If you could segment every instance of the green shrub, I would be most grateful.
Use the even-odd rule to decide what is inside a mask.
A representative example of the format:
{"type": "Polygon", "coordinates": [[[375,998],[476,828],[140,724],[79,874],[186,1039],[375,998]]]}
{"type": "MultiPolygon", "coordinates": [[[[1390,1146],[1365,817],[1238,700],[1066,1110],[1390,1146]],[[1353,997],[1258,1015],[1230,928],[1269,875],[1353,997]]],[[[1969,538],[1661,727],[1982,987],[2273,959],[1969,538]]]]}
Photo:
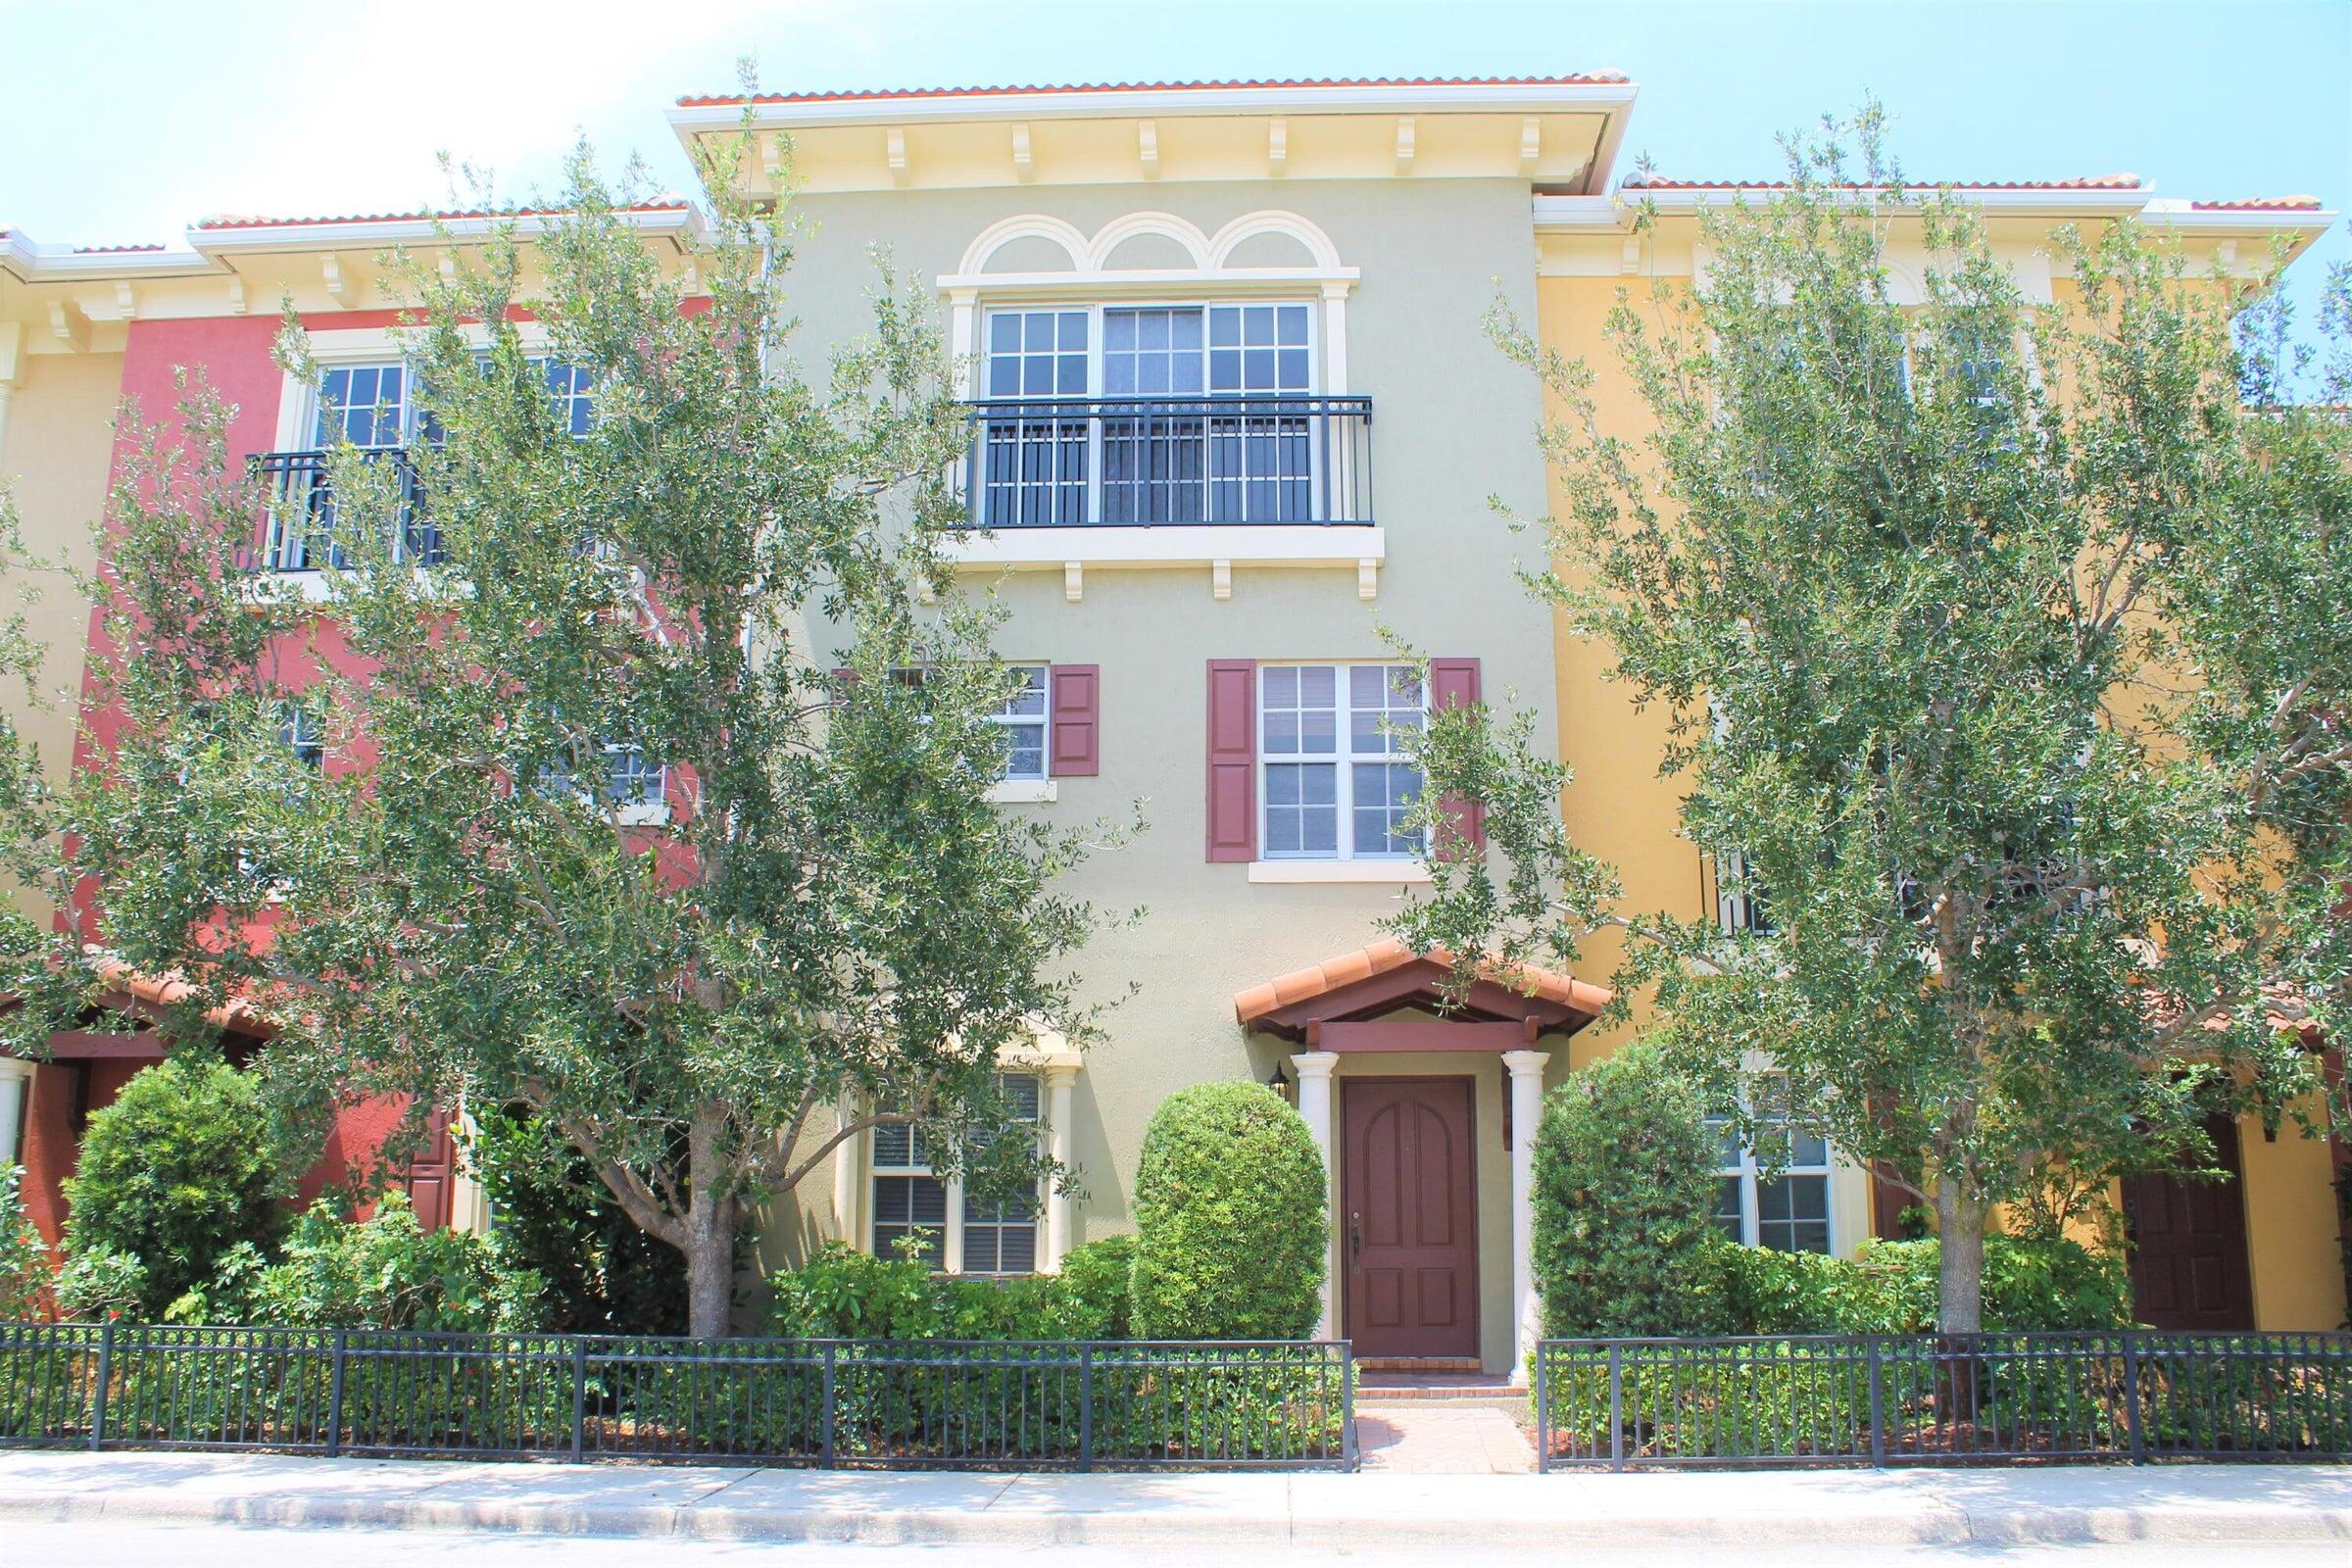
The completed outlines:
{"type": "Polygon", "coordinates": [[[1089,1324],[1089,1332],[1077,1337],[1124,1341],[1133,1335],[1132,1281],[1137,1239],[1129,1233],[1105,1237],[1071,1250],[1062,1259],[1059,1278],[1072,1300],[1072,1309],[1089,1324]]]}
{"type": "Polygon", "coordinates": [[[53,1279],[49,1249],[30,1220],[23,1200],[23,1168],[15,1165],[0,1165],[0,1322],[36,1320],[48,1316],[53,1279]]]}
{"type": "MultiPolygon", "coordinates": [[[[1932,1240],[1868,1243],[1856,1260],[1723,1245],[1717,1259],[1733,1332],[1743,1334],[1909,1334],[1935,1331],[1938,1298],[1938,1246],[1932,1240]]],[[[2034,1332],[2114,1329],[2132,1324],[2129,1276],[2121,1256],[2090,1250],[2068,1239],[1993,1236],[1986,1238],[1983,1321],[1985,1331],[2034,1332]]]]}
{"type": "Polygon", "coordinates": [[[1194,1086],[1169,1097],[1153,1115],[1145,1136],[1134,1195],[1138,1228],[1132,1285],[1133,1332],[1145,1339],[1294,1339],[1311,1334],[1317,1322],[1329,1250],[1324,1163],[1304,1123],[1285,1102],[1260,1084],[1228,1082],[1194,1086]]]}
{"type": "Polygon", "coordinates": [[[70,1256],[56,1278],[54,1293],[60,1315],[68,1322],[101,1322],[116,1316],[141,1317],[141,1305],[147,1295],[147,1271],[139,1258],[117,1249],[100,1246],[70,1256]]]}
{"type": "Polygon", "coordinates": [[[1114,1259],[1124,1258],[1124,1250],[1094,1244],[1102,1250],[1073,1250],[1060,1274],[995,1278],[956,1278],[935,1274],[919,1260],[878,1258],[839,1243],[828,1243],[800,1268],[776,1271],[769,1279],[768,1333],[792,1339],[956,1340],[1096,1340],[1125,1337],[1126,1292],[1122,1274],[1116,1285],[1110,1279],[1114,1259]]]}
{"type": "Polygon", "coordinates": [[[1572,1076],[1548,1097],[1534,1147],[1534,1268],[1548,1337],[1705,1335],[1729,1328],[1716,1264],[1722,1235],[1712,1216],[1717,1195],[1717,1152],[1697,1092],[1645,1046],[1637,1043],[1572,1076]]]}
{"type": "Polygon", "coordinates": [[[494,1243],[504,1267],[534,1270],[546,1282],[545,1324],[552,1331],[626,1335],[680,1335],[686,1329],[687,1280],[676,1250],[647,1233],[613,1200],[578,1151],[549,1135],[537,1119],[523,1114],[486,1114],[468,1143],[467,1155],[497,1217],[494,1243]]]}
{"type": "Polygon", "coordinates": [[[296,1219],[278,1261],[261,1267],[259,1258],[241,1255],[228,1259],[203,1309],[174,1313],[183,1322],[208,1316],[219,1322],[225,1308],[256,1324],[295,1327],[403,1330],[444,1333],[518,1333],[539,1328],[543,1283],[534,1271],[502,1269],[490,1244],[480,1236],[449,1230],[423,1231],[403,1194],[388,1196],[367,1221],[349,1221],[323,1200],[296,1219]]]}
{"type": "Polygon", "coordinates": [[[280,1231],[279,1177],[266,1131],[269,1121],[254,1081],[218,1059],[181,1054],[132,1076],[112,1103],[90,1115],[75,1175],[64,1185],[70,1208],[65,1240],[69,1256],[105,1249],[126,1253],[143,1265],[136,1309],[151,1321],[188,1291],[209,1281],[227,1251],[241,1242],[267,1247],[280,1231]]]}

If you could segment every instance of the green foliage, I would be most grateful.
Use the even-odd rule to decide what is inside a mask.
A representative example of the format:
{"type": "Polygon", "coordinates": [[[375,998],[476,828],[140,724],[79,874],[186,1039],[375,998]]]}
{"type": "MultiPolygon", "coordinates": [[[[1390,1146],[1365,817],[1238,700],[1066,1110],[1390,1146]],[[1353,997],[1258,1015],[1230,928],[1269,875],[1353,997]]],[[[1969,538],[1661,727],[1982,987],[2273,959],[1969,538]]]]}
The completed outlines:
{"type": "MultiPolygon", "coordinates": [[[[243,1306],[242,1321],[292,1327],[404,1330],[445,1333],[525,1332],[541,1328],[543,1280],[532,1270],[504,1268],[493,1245],[480,1236],[446,1229],[423,1231],[403,1194],[391,1194],[363,1221],[348,1220],[324,1200],[295,1219],[278,1260],[261,1267],[258,1259],[232,1259],[208,1305],[211,1321],[223,1321],[218,1307],[232,1300],[243,1306]]],[[[203,1321],[195,1313],[181,1313],[181,1321],[203,1321]]]]}
{"type": "Polygon", "coordinates": [[[496,1218],[493,1248],[503,1268],[533,1270],[544,1282],[544,1325],[553,1332],[677,1336],[686,1328],[687,1291],[675,1251],[633,1222],[575,1148],[549,1134],[541,1119],[525,1115],[486,1115],[466,1151],[496,1218]]]}
{"type": "MultiPolygon", "coordinates": [[[[201,1032],[205,1008],[297,996],[265,1056],[272,1096],[291,1107],[376,1094],[436,1105],[524,1106],[570,1144],[629,1221],[684,1257],[692,1333],[726,1332],[738,1243],[753,1215],[825,1164],[812,1133],[848,1102],[916,1118],[946,1162],[976,1147],[1009,1159],[997,1052],[1048,1025],[1081,1046],[1094,1032],[1064,962],[1096,922],[1055,881],[1107,835],[997,808],[1007,674],[990,645],[995,612],[957,588],[940,544],[967,519],[950,482],[969,434],[925,309],[881,277],[870,333],[806,373],[787,346],[791,220],[738,194],[748,135],[708,168],[711,220],[676,245],[649,246],[636,223],[637,175],[606,181],[584,148],[521,237],[514,204],[479,192],[493,219],[479,245],[393,259],[384,286],[412,315],[400,343],[438,431],[410,454],[445,562],[423,572],[398,554],[405,501],[392,465],[346,448],[328,456],[334,546],[345,561],[334,614],[364,674],[278,657],[315,625],[317,609],[239,565],[267,498],[227,452],[228,405],[193,383],[179,411],[130,411],[108,519],[107,652],[91,678],[122,723],[71,812],[75,873],[104,884],[107,945],[134,970],[186,977],[173,1030],[201,1032]],[[594,420],[574,432],[549,405],[548,359],[593,382],[594,420]],[[329,763],[307,766],[279,739],[290,703],[318,720],[329,763]]],[[[653,1317],[614,1281],[609,1237],[601,1287],[566,1286],[573,1310],[653,1317]]],[[[281,358],[296,375],[315,374],[299,319],[288,318],[281,358]]],[[[86,981],[90,963],[61,936],[50,957],[86,981]]],[[[166,1301],[206,1272],[199,1266],[156,1285],[166,1301]]]]}
{"type": "Polygon", "coordinates": [[[2179,248],[2128,222],[2057,236],[2076,293],[2060,306],[2032,303],[1966,201],[1900,182],[1873,105],[1853,123],[1788,142],[1788,187],[1697,218],[1706,270],[1624,296],[1605,328],[1638,416],[1617,426],[1591,366],[1564,360],[1509,322],[1499,334],[1565,411],[1544,441],[1561,481],[1547,551],[1566,565],[1534,585],[1612,657],[1611,674],[1672,720],[1664,766],[1684,801],[1682,826],[1732,893],[1768,899],[1769,932],[1620,907],[1614,881],[1566,836],[1557,796],[1569,779],[1525,722],[1470,710],[1432,726],[1424,817],[1452,794],[1482,799],[1507,880],[1477,857],[1437,858],[1432,892],[1396,923],[1411,944],[1560,963],[1596,928],[1631,929],[1619,997],[1655,993],[1661,1049],[1722,1102],[1758,1102],[1768,1081],[1848,1158],[1877,1162],[1939,1204],[1942,1327],[1967,1331],[1982,1321],[1982,1247],[1995,1205],[2028,1200],[2055,1161],[2092,1190],[2131,1169],[2199,1163],[2209,1114],[2253,1108],[2315,1133],[2320,1062],[2278,1018],[2326,1025],[2352,981],[2352,925],[2331,912],[2352,866],[2352,750],[2342,732],[2352,702],[2352,424],[2319,411],[2245,411],[2230,318],[2243,291],[2194,274],[2179,248]]]}
{"type": "Polygon", "coordinates": [[[1145,1339],[1296,1339],[1311,1334],[1318,1320],[1329,1240],[1324,1163],[1303,1121],[1281,1098],[1260,1084],[1228,1082],[1192,1086],[1163,1100],[1146,1130],[1135,1185],[1136,1237],[1132,1277],[1133,1330],[1145,1339]]]}
{"type": "MultiPolygon", "coordinates": [[[[1718,1260],[1732,1333],[1764,1335],[1926,1333],[1936,1327],[1941,1249],[1931,1240],[1867,1243],[1857,1260],[1722,1245],[1718,1260]]],[[[2132,1308],[2128,1271],[2121,1254],[2093,1251],[2071,1240],[1995,1236],[1985,1240],[1983,1313],[1985,1330],[2027,1332],[2102,1330],[2132,1326],[2132,1308]]]]}
{"type": "Polygon", "coordinates": [[[102,1246],[70,1254],[57,1277],[53,1292],[61,1318],[74,1322],[96,1322],[126,1315],[138,1320],[145,1315],[145,1303],[149,1298],[147,1268],[137,1256],[115,1248],[102,1246]]]}
{"type": "Polygon", "coordinates": [[[1081,1257],[1089,1249],[1074,1249],[1061,1273],[999,1279],[957,1278],[933,1273],[926,1264],[911,1258],[882,1259],[836,1242],[821,1247],[806,1265],[770,1274],[767,1332],[780,1338],[902,1340],[1104,1340],[1126,1338],[1125,1283],[1111,1274],[1113,1249],[1081,1257]]]}
{"type": "Polygon", "coordinates": [[[53,1274],[50,1250],[31,1222],[23,1200],[23,1167],[0,1165],[0,1322],[35,1320],[47,1316],[53,1274]]]}
{"type": "Polygon", "coordinates": [[[1534,1268],[1548,1337],[1708,1334],[1726,1326],[1711,1263],[1722,1237],[1712,1216],[1717,1195],[1716,1146],[1696,1091],[1649,1046],[1637,1042],[1572,1076],[1548,1096],[1534,1146],[1534,1268]]]}
{"type": "Polygon", "coordinates": [[[1058,1279],[1074,1299],[1074,1311],[1090,1323],[1100,1323],[1100,1329],[1083,1337],[1106,1339],[1128,1339],[1133,1333],[1132,1285],[1137,1240],[1132,1234],[1116,1234],[1071,1249],[1061,1261],[1058,1279]]]}
{"type": "Polygon", "coordinates": [[[63,1185],[69,1208],[64,1247],[72,1258],[106,1250],[126,1253],[143,1265],[136,1307],[147,1320],[157,1320],[181,1294],[209,1280],[231,1249],[244,1242],[267,1247],[281,1228],[280,1181],[261,1094],[252,1078],[216,1057],[183,1053],[132,1076],[112,1103],[91,1114],[74,1175],[63,1185]]]}

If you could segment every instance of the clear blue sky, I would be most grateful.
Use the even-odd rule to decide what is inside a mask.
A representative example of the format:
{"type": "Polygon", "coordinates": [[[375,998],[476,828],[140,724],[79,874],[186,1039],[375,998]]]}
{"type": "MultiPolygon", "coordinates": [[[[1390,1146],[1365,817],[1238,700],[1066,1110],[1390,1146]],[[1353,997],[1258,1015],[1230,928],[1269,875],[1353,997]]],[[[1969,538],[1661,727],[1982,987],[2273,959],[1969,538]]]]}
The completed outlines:
{"type": "MultiPolygon", "coordinates": [[[[738,56],[755,57],[766,87],[801,89],[1291,75],[1545,74],[1617,67],[1642,84],[1626,158],[1647,151],[1669,175],[1711,176],[1771,172],[1774,133],[1876,92],[1890,109],[1903,165],[1917,177],[2027,178],[2134,171],[2172,196],[2317,195],[2338,211],[2352,205],[2352,0],[1718,0],[1714,3],[1250,0],[770,1],[388,0],[0,0],[0,220],[52,244],[175,240],[187,222],[213,211],[289,215],[414,208],[439,197],[438,150],[492,167],[511,194],[553,177],[566,143],[583,130],[607,153],[644,152],[662,183],[684,187],[689,173],[661,117],[678,93],[730,88],[738,56]]],[[[2352,254],[2340,223],[2296,274],[2352,254]]]]}

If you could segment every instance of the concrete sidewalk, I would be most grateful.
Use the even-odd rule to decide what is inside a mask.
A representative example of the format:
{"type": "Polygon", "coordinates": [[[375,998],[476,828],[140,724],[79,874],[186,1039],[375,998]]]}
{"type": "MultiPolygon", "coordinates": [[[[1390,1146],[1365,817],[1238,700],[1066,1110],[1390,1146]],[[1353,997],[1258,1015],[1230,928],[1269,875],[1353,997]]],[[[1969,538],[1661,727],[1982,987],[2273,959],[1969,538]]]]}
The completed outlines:
{"type": "Polygon", "coordinates": [[[514,1531],[534,1534],[911,1544],[1215,1545],[1285,1541],[1327,1548],[1352,1545],[1537,1548],[1658,1542],[1883,1546],[1962,1544],[2352,1542],[2352,1466],[2290,1466],[1535,1476],[890,1474],[604,1465],[444,1463],[239,1455],[23,1452],[0,1454],[0,1520],[151,1522],[514,1531]]]}

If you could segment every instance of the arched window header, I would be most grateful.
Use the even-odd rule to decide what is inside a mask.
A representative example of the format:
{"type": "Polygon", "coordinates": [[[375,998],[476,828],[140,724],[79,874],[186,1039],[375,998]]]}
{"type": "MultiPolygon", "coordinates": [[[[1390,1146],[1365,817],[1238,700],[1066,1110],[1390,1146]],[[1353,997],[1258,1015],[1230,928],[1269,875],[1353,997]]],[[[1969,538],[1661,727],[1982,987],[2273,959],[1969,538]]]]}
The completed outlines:
{"type": "Polygon", "coordinates": [[[1327,297],[1344,294],[1361,273],[1342,264],[1336,247],[1317,225],[1296,213],[1267,209],[1236,217],[1210,235],[1186,218],[1163,212],[1138,212],[1112,220],[1089,236],[1065,220],[1043,214],[1018,215],[993,223],[972,240],[955,272],[939,278],[939,286],[954,293],[1008,289],[1097,290],[1123,287],[1314,285],[1327,297]],[[1000,256],[1019,259],[1017,266],[998,266],[1000,256]]]}

